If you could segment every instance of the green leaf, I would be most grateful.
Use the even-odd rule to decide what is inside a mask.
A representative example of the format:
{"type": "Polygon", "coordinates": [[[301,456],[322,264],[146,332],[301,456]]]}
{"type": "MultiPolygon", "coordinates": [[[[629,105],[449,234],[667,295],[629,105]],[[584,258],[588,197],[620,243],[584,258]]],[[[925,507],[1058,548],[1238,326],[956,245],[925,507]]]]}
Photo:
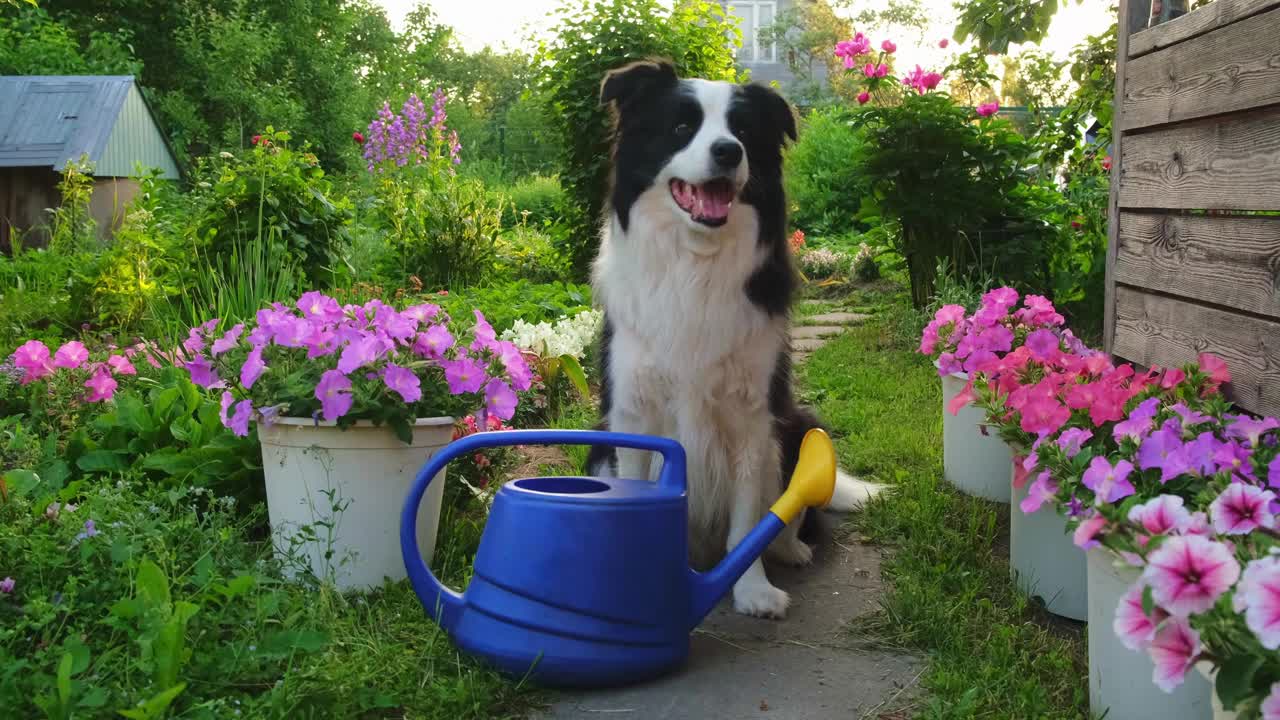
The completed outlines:
{"type": "Polygon", "coordinates": [[[149,559],[143,559],[139,566],[136,580],[138,597],[145,605],[152,607],[166,607],[171,604],[171,600],[168,580],[159,566],[149,559]]]}
{"type": "Polygon", "coordinates": [[[142,465],[143,469],[158,470],[170,475],[177,475],[190,472],[194,464],[187,453],[171,447],[156,451],[143,458],[142,465]]]}
{"type": "Polygon", "coordinates": [[[397,414],[388,418],[388,424],[397,438],[407,445],[413,443],[413,429],[406,417],[400,414],[397,414]]]}
{"type": "Polygon", "coordinates": [[[1154,617],[1155,613],[1155,606],[1152,588],[1149,586],[1145,586],[1142,595],[1142,609],[1144,614],[1149,617],[1154,617]]]}
{"type": "Polygon", "coordinates": [[[0,477],[0,483],[5,489],[5,493],[11,496],[18,497],[25,496],[42,483],[40,476],[29,470],[11,470],[0,477]]]}
{"type": "Polygon", "coordinates": [[[63,642],[63,647],[72,659],[71,674],[76,676],[84,671],[89,667],[91,656],[90,650],[78,636],[71,635],[63,642]]]}
{"type": "Polygon", "coordinates": [[[146,433],[154,430],[154,424],[147,408],[140,399],[132,395],[122,395],[116,399],[116,414],[119,425],[136,433],[146,433]]]}
{"type": "Polygon", "coordinates": [[[110,548],[110,556],[113,562],[118,565],[126,562],[133,557],[133,548],[126,535],[121,534],[115,536],[112,541],[110,548]]]}
{"type": "Polygon", "coordinates": [[[1260,656],[1248,654],[1231,657],[1218,670],[1215,681],[1215,691],[1225,710],[1235,710],[1237,703],[1248,699],[1251,694],[1254,676],[1265,660],[1260,656]]]}
{"type": "Polygon", "coordinates": [[[228,600],[234,599],[236,597],[245,593],[256,584],[256,578],[251,575],[241,575],[234,578],[229,582],[225,584],[216,585],[214,589],[228,600]]]}
{"type": "Polygon", "coordinates": [[[570,355],[561,355],[559,359],[562,365],[562,369],[583,398],[590,398],[590,391],[584,371],[577,359],[570,355]]]}
{"type": "Polygon", "coordinates": [[[127,710],[118,711],[121,716],[135,720],[156,720],[162,717],[175,698],[185,690],[186,682],[181,682],[154,696],[137,707],[127,710]]]}
{"type": "Polygon", "coordinates": [[[307,652],[316,652],[323,648],[328,642],[328,635],[321,631],[287,630],[274,633],[265,637],[259,645],[259,653],[266,656],[285,657],[296,651],[307,652]]]}
{"type": "Polygon", "coordinates": [[[74,660],[71,652],[66,652],[62,656],[57,673],[57,688],[61,706],[65,709],[70,706],[71,688],[71,677],[74,660]]]}
{"type": "Polygon", "coordinates": [[[123,471],[128,467],[121,455],[111,450],[98,449],[89,452],[81,456],[76,463],[81,470],[88,473],[101,472],[123,471]]]}

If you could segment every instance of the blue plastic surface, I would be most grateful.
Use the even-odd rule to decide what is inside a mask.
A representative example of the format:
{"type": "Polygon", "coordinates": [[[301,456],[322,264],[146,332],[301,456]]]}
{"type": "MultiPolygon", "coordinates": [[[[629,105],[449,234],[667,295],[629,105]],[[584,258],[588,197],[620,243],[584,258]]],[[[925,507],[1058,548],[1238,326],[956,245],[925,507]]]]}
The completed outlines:
{"type": "Polygon", "coordinates": [[[451,635],[460,648],[515,676],[529,676],[542,684],[580,687],[618,685],[645,680],[680,666],[689,653],[689,634],[785,525],[771,513],[716,568],[702,575],[688,568],[685,452],[677,442],[663,438],[598,431],[528,430],[477,433],[449,444],[433,457],[416,477],[401,516],[401,545],[408,576],[428,613],[451,635]],[[493,446],[587,444],[642,449],[661,453],[664,462],[658,483],[634,479],[557,477],[514,480],[498,490],[475,560],[474,575],[464,596],[440,585],[418,553],[415,517],[429,483],[450,460],[493,446]]]}

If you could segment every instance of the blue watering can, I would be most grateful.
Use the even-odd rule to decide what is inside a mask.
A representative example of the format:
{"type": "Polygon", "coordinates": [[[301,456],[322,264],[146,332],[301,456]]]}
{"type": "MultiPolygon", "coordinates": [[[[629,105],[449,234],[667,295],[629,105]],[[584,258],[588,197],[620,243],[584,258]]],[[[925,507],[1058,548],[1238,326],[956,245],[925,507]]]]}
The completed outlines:
{"type": "Polygon", "coordinates": [[[827,505],[835,488],[835,453],[827,434],[815,428],[805,436],[792,482],[770,512],[715,568],[700,574],[688,566],[686,460],[683,446],[667,438],[599,431],[533,430],[478,433],[453,442],[434,456],[418,475],[402,511],[400,534],[407,575],[429,614],[463,650],[514,676],[527,676],[547,686],[580,687],[617,685],[652,678],[681,665],[689,653],[689,635],[767,546],[803,508],[827,505]],[[466,593],[461,595],[441,585],[424,562],[418,549],[416,516],[430,481],[454,458],[499,446],[569,444],[631,448],[661,453],[663,462],[659,480],[570,477],[537,477],[509,481],[496,493],[466,593]]]}

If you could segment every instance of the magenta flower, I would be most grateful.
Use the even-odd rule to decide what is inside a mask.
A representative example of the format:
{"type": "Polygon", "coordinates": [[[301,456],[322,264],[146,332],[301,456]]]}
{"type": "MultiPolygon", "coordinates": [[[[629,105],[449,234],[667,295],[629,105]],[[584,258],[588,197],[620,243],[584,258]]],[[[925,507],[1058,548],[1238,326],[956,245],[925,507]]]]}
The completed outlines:
{"type": "Polygon", "coordinates": [[[425,323],[433,319],[440,313],[440,306],[428,303],[407,307],[402,314],[406,317],[413,319],[420,323],[425,323]]]}
{"type": "Polygon", "coordinates": [[[350,411],[354,401],[350,392],[352,385],[351,380],[338,370],[329,370],[323,373],[315,391],[315,397],[321,402],[324,421],[335,421],[350,411]]]}
{"type": "Polygon", "coordinates": [[[233,434],[239,437],[244,437],[248,435],[248,429],[249,423],[252,417],[252,401],[245,399],[236,404],[234,412],[225,426],[232,430],[233,434]]]}
{"type": "Polygon", "coordinates": [[[2,580],[0,580],[0,594],[13,594],[16,585],[16,581],[11,577],[6,577],[2,580]]]}
{"type": "Polygon", "coordinates": [[[1270,693],[1262,703],[1260,708],[1262,720],[1280,720],[1280,682],[1273,684],[1270,689],[1270,693]]]}
{"type": "Polygon", "coordinates": [[[1122,597],[1118,605],[1113,623],[1113,630],[1124,646],[1130,650],[1140,651],[1146,648],[1155,639],[1157,628],[1168,616],[1159,606],[1154,608],[1154,616],[1147,615],[1143,609],[1142,599],[1145,586],[1141,583],[1134,583],[1122,597]]]}
{"type": "Polygon", "coordinates": [[[422,396],[419,377],[410,370],[393,364],[388,364],[383,372],[382,379],[389,390],[398,394],[404,402],[409,403],[418,402],[422,396]]]}
{"type": "Polygon", "coordinates": [[[1199,412],[1190,408],[1184,403],[1181,402],[1171,406],[1169,409],[1178,415],[1183,428],[1189,428],[1195,425],[1206,423],[1214,420],[1214,418],[1199,412]]]}
{"type": "Polygon", "coordinates": [[[1251,464],[1252,451],[1239,443],[1229,440],[1218,447],[1213,456],[1213,460],[1218,471],[1228,471],[1242,476],[1250,480],[1257,480],[1251,464]]]}
{"type": "Polygon", "coordinates": [[[1081,450],[1084,444],[1090,440],[1093,436],[1092,431],[1080,428],[1068,428],[1059,435],[1057,442],[1058,446],[1063,450],[1067,458],[1074,458],[1081,450]]]}
{"type": "Polygon", "coordinates": [[[488,323],[480,310],[476,309],[474,312],[476,322],[473,332],[475,339],[471,347],[472,351],[484,348],[488,348],[492,349],[496,348],[496,334],[492,326],[488,323]]]}
{"type": "Polygon", "coordinates": [[[1139,467],[1144,470],[1163,468],[1170,454],[1182,446],[1181,433],[1176,423],[1166,423],[1161,429],[1143,440],[1138,453],[1139,467]]]}
{"type": "Polygon", "coordinates": [[[1020,425],[1023,430],[1034,435],[1044,436],[1054,434],[1070,417],[1071,411],[1051,397],[1040,397],[1029,402],[1023,407],[1020,425]]]}
{"type": "Polygon", "coordinates": [[[1273,417],[1267,417],[1260,420],[1244,415],[1229,415],[1225,417],[1231,422],[1227,426],[1226,436],[1247,441],[1249,447],[1254,448],[1258,447],[1261,435],[1270,430],[1280,428],[1280,421],[1273,417]]]}
{"type": "Polygon", "coordinates": [[[185,369],[189,372],[192,383],[203,388],[208,389],[213,387],[219,383],[219,379],[214,368],[207,358],[203,356],[196,356],[195,358],[185,363],[185,369]]]}
{"type": "Polygon", "coordinates": [[[1272,555],[1262,559],[1251,561],[1246,568],[1236,592],[1237,611],[1244,611],[1246,624],[1266,650],[1280,650],[1280,556],[1272,555]]]}
{"type": "Polygon", "coordinates": [[[1135,493],[1135,489],[1128,479],[1134,468],[1127,460],[1119,460],[1114,466],[1104,457],[1094,457],[1081,479],[1085,486],[1094,491],[1098,503],[1113,503],[1135,493]]]}
{"type": "Polygon", "coordinates": [[[457,360],[441,362],[449,389],[452,394],[473,393],[484,387],[488,379],[483,365],[469,357],[464,356],[457,360]]]}
{"type": "Polygon", "coordinates": [[[432,325],[424,332],[419,334],[414,345],[414,351],[421,355],[431,358],[438,359],[442,358],[445,351],[454,345],[455,341],[452,335],[444,325],[432,325]]]}
{"type": "Polygon", "coordinates": [[[999,102],[992,102],[990,103],[981,104],[976,107],[976,113],[979,117],[986,118],[995,115],[999,110],[999,102]]]}
{"type": "Polygon", "coordinates": [[[221,396],[220,401],[220,421],[224,427],[230,427],[230,420],[229,411],[235,403],[234,397],[230,391],[224,391],[221,396]]]}
{"type": "Polygon", "coordinates": [[[1024,514],[1031,514],[1036,512],[1046,503],[1054,500],[1059,489],[1058,485],[1052,481],[1049,471],[1043,471],[1029,487],[1027,496],[1020,503],[1020,508],[1024,514]]]}
{"type": "Polygon", "coordinates": [[[864,105],[869,102],[871,98],[870,93],[866,91],[862,91],[857,95],[856,100],[860,105],[864,105]]]}
{"type": "Polygon", "coordinates": [[[289,314],[283,314],[276,319],[273,324],[273,336],[276,344],[287,348],[298,348],[305,347],[305,341],[311,333],[312,325],[308,321],[289,314]]]}
{"type": "Polygon", "coordinates": [[[331,355],[338,349],[339,343],[338,335],[334,331],[327,329],[325,325],[319,324],[312,324],[310,330],[303,341],[303,345],[308,349],[307,358],[314,359],[331,355]]]}
{"type": "Polygon", "coordinates": [[[1201,536],[1185,535],[1168,537],[1160,547],[1150,554],[1143,578],[1152,588],[1155,601],[1174,616],[1184,618],[1190,615],[1207,611],[1239,579],[1241,570],[1231,551],[1226,545],[1201,536]]]}
{"type": "Polygon", "coordinates": [[[32,339],[15,350],[11,357],[16,367],[25,371],[25,376],[19,381],[24,385],[50,375],[55,371],[51,361],[49,348],[43,343],[32,339]]]}
{"type": "Polygon", "coordinates": [[[241,384],[246,390],[251,389],[267,368],[262,359],[263,348],[259,346],[253,348],[247,356],[240,372],[240,378],[241,384]]]}
{"type": "Polygon", "coordinates": [[[337,370],[344,375],[351,373],[360,368],[376,361],[382,348],[382,344],[376,335],[366,334],[348,344],[343,350],[337,365],[337,370]]]}
{"type": "Polygon", "coordinates": [[[949,46],[950,40],[946,38],[942,38],[938,43],[938,48],[945,49],[949,46]]]}
{"type": "Polygon", "coordinates": [[[344,319],[345,315],[340,304],[334,299],[318,291],[310,291],[302,295],[295,305],[307,318],[328,323],[338,322],[344,319]]]}
{"type": "Polygon", "coordinates": [[[405,316],[388,306],[382,306],[376,313],[374,324],[390,337],[396,340],[406,341],[416,335],[418,322],[414,319],[405,316]]]}
{"type": "Polygon", "coordinates": [[[1101,543],[1096,538],[1106,525],[1106,519],[1101,515],[1093,515],[1080,523],[1073,534],[1073,543],[1078,547],[1086,551],[1098,547],[1101,543]]]}
{"type": "Polygon", "coordinates": [[[1184,498],[1174,495],[1161,495],[1130,509],[1127,519],[1141,527],[1150,535],[1164,535],[1174,532],[1181,532],[1192,523],[1192,515],[1184,506],[1184,498]]]}
{"type": "Polygon", "coordinates": [[[1268,465],[1268,487],[1280,488],[1280,456],[1276,456],[1268,465]]]}
{"type": "Polygon", "coordinates": [[[1195,440],[1184,445],[1179,452],[1183,453],[1185,461],[1190,472],[1204,476],[1213,474],[1217,468],[1215,458],[1221,444],[1212,432],[1207,431],[1200,434],[1195,440]]]}
{"type": "Polygon", "coordinates": [[[892,41],[886,39],[881,43],[881,48],[885,53],[890,54],[894,53],[898,47],[892,41]]]}
{"type": "Polygon", "coordinates": [[[498,349],[499,357],[515,390],[520,391],[527,391],[532,385],[533,374],[520,348],[511,342],[503,341],[498,343],[498,349]]]}
{"type": "Polygon", "coordinates": [[[1276,497],[1275,493],[1255,486],[1242,483],[1232,483],[1210,504],[1209,513],[1215,530],[1221,535],[1240,535],[1247,534],[1258,528],[1271,529],[1275,527],[1275,517],[1269,508],[1276,497]]]}
{"type": "Polygon", "coordinates": [[[238,323],[231,328],[221,337],[212,344],[211,353],[214,357],[235,348],[245,327],[243,323],[238,323]]]}
{"type": "Polygon", "coordinates": [[[107,359],[107,364],[116,375],[137,375],[136,369],[131,362],[126,356],[118,355],[112,355],[107,359]]]}
{"type": "Polygon", "coordinates": [[[83,385],[91,391],[85,398],[87,402],[100,402],[111,400],[118,386],[117,383],[105,367],[100,367],[83,385]]]}
{"type": "Polygon", "coordinates": [[[516,393],[504,382],[498,378],[493,378],[485,385],[485,399],[487,412],[503,421],[513,418],[518,399],[516,393]]]}
{"type": "Polygon", "coordinates": [[[1170,693],[1182,683],[1188,670],[1193,666],[1201,648],[1199,634],[1185,620],[1177,618],[1169,618],[1161,625],[1148,649],[1148,653],[1154,663],[1153,681],[1163,692],[1170,693]]]}
{"type": "Polygon", "coordinates": [[[54,356],[53,362],[53,366],[57,368],[74,369],[78,369],[88,358],[88,352],[84,345],[78,341],[69,341],[59,348],[54,356]]]}

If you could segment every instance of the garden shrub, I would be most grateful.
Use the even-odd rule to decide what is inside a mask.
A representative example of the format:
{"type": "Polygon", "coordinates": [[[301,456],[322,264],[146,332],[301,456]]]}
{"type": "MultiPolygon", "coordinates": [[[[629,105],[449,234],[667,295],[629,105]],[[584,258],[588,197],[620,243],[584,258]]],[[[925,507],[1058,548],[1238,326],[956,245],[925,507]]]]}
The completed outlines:
{"type": "Polygon", "coordinates": [[[540,226],[547,222],[559,222],[567,199],[558,177],[533,175],[522,178],[508,187],[498,188],[495,192],[506,196],[503,206],[503,227],[510,228],[520,224],[540,226]]]}
{"type": "Polygon", "coordinates": [[[572,202],[565,215],[573,230],[565,237],[567,254],[577,277],[584,279],[598,243],[598,223],[606,198],[610,152],[609,119],[599,100],[601,83],[606,73],[630,62],[660,56],[672,61],[679,75],[717,80],[736,80],[734,48],[741,32],[720,5],[702,0],[691,0],[668,7],[656,0],[594,0],[588,4],[566,0],[554,14],[557,21],[551,39],[541,43],[535,61],[538,72],[535,85],[546,104],[545,111],[563,147],[561,180],[572,202]]]}
{"type": "Polygon", "coordinates": [[[846,233],[858,227],[863,198],[863,176],[859,163],[865,142],[863,134],[857,127],[856,114],[844,108],[832,107],[813,112],[802,123],[798,141],[787,150],[785,167],[785,179],[792,225],[812,234],[833,234],[846,233]]]}
{"type": "Polygon", "coordinates": [[[432,298],[452,315],[459,316],[469,314],[472,308],[481,310],[494,328],[501,331],[511,328],[517,319],[532,323],[555,320],[565,315],[571,315],[590,308],[591,300],[590,286],[561,282],[539,284],[523,280],[514,280],[485,287],[473,286],[450,291],[448,295],[432,298]]]}
{"type": "Polygon", "coordinates": [[[566,232],[564,226],[545,221],[541,227],[521,223],[500,235],[496,245],[498,274],[515,279],[524,279],[534,283],[549,283],[561,280],[570,274],[569,264],[557,248],[557,238],[566,232]]]}

